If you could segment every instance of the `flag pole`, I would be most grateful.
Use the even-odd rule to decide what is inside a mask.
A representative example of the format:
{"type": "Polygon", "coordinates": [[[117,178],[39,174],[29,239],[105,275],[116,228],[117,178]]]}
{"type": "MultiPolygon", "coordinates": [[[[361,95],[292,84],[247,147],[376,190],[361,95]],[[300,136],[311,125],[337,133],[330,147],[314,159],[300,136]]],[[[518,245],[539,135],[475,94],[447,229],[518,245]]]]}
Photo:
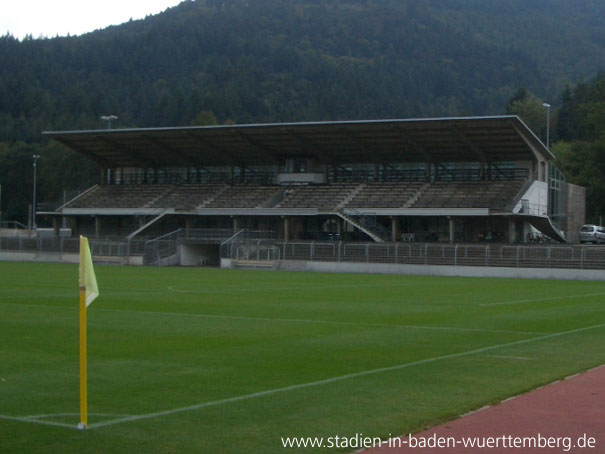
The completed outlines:
{"type": "Polygon", "coordinates": [[[87,327],[86,314],[87,310],[86,303],[86,287],[80,287],[79,309],[80,319],[79,345],[80,347],[80,422],[77,428],[82,430],[86,429],[88,424],[87,403],[87,344],[86,335],[87,327]]]}
{"type": "Polygon", "coordinates": [[[86,237],[80,236],[79,288],[80,292],[79,305],[80,332],[79,335],[80,359],[80,421],[77,427],[81,430],[86,429],[88,424],[87,399],[87,326],[86,318],[87,314],[87,306],[99,295],[98,286],[96,280],[89,243],[86,237]]]}

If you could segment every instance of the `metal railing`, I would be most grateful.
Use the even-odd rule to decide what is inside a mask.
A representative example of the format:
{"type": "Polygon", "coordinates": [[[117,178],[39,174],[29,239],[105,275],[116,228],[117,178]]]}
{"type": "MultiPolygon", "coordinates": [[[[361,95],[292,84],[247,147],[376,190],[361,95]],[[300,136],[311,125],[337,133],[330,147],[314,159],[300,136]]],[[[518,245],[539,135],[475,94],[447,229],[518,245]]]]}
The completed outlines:
{"type": "Polygon", "coordinates": [[[10,229],[15,230],[19,229],[23,230],[27,230],[27,226],[17,221],[3,221],[1,222],[0,223],[0,228],[3,229],[10,229]]]}
{"type": "Polygon", "coordinates": [[[166,260],[178,254],[179,235],[182,230],[177,230],[151,240],[145,241],[144,248],[143,263],[146,265],[155,265],[159,266],[167,264],[166,260]]]}
{"type": "Polygon", "coordinates": [[[359,225],[371,231],[376,235],[382,239],[383,241],[387,241],[392,238],[392,232],[381,225],[377,221],[376,213],[366,212],[362,213],[354,208],[343,209],[343,213],[348,216],[353,217],[353,220],[357,221],[359,225]]]}
{"type": "Polygon", "coordinates": [[[220,255],[224,258],[264,260],[292,260],[378,263],[429,265],[470,266],[529,268],[605,269],[605,247],[573,245],[532,245],[470,244],[400,243],[373,243],[321,242],[262,242],[256,241],[242,242],[230,250],[228,255],[220,255]]]}
{"type": "Polygon", "coordinates": [[[266,243],[273,244],[276,240],[274,231],[266,230],[256,230],[242,229],[223,241],[220,247],[220,257],[230,257],[235,254],[233,252],[239,247],[244,247],[249,244],[254,244],[261,240],[266,243]]]}
{"type": "Polygon", "coordinates": [[[280,259],[280,249],[270,240],[264,240],[260,239],[255,241],[251,241],[246,243],[241,243],[234,245],[230,251],[233,259],[237,261],[251,261],[260,262],[264,261],[271,262],[280,259]]]}
{"type": "MultiPolygon", "coordinates": [[[[72,253],[77,254],[79,251],[79,238],[47,237],[28,238],[24,237],[0,237],[0,251],[13,252],[29,252],[72,253]]],[[[91,239],[89,241],[92,257],[117,257],[124,258],[134,256],[142,256],[144,252],[144,241],[136,240],[126,241],[122,240],[102,239],[91,239]]]]}
{"type": "MultiPolygon", "coordinates": [[[[230,252],[231,245],[235,243],[238,237],[242,240],[248,241],[251,237],[261,237],[274,232],[242,230],[234,234],[234,229],[179,229],[162,236],[146,241],[144,248],[144,264],[153,266],[172,265],[178,263],[178,253],[180,244],[190,242],[220,245],[221,251],[224,250],[230,252]]],[[[271,234],[270,238],[274,238],[271,234]]]]}
{"type": "Polygon", "coordinates": [[[220,244],[232,236],[236,232],[232,229],[180,229],[179,232],[178,238],[182,240],[197,240],[209,243],[220,244]]]}
{"type": "Polygon", "coordinates": [[[526,214],[542,216],[546,216],[548,209],[546,205],[531,203],[526,199],[520,199],[515,205],[513,209],[514,212],[526,214]]]}

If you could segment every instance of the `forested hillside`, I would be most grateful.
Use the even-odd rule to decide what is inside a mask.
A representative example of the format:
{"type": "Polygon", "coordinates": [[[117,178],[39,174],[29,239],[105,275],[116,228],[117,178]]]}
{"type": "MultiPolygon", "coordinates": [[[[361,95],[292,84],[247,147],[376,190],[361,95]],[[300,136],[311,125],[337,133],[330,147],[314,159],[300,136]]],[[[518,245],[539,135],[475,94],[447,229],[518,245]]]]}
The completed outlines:
{"type": "Polygon", "coordinates": [[[31,154],[42,154],[39,163],[41,200],[49,201],[59,197],[63,190],[87,185],[97,176],[93,165],[54,143],[39,143],[41,130],[97,128],[105,127],[99,117],[105,114],[119,115],[115,127],[188,125],[212,122],[226,123],[313,120],[391,118],[503,113],[508,100],[522,87],[557,106],[564,86],[593,78],[605,60],[605,3],[600,0],[489,0],[199,0],[187,1],[158,15],[76,37],[17,40],[10,36],[0,37],[0,182],[3,186],[2,217],[24,220],[31,184],[31,154]]]}
{"type": "Polygon", "coordinates": [[[583,186],[587,188],[587,221],[594,223],[598,223],[605,218],[605,72],[591,83],[580,83],[574,90],[569,89],[565,90],[562,96],[562,105],[558,113],[557,132],[559,140],[552,149],[557,157],[556,164],[566,175],[568,181],[583,186]]]}

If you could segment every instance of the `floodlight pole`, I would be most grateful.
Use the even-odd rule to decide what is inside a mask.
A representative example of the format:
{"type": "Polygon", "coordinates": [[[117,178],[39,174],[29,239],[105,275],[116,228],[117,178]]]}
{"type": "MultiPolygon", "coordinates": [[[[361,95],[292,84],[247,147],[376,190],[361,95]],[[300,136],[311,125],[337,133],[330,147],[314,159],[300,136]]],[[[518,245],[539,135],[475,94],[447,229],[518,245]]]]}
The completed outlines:
{"type": "Polygon", "coordinates": [[[40,155],[33,154],[33,159],[34,176],[33,183],[33,195],[32,218],[32,226],[33,230],[37,230],[36,221],[36,196],[37,174],[37,161],[40,157],[40,155]]]}
{"type": "Polygon", "coordinates": [[[105,116],[101,116],[100,119],[107,122],[107,129],[111,129],[111,122],[118,119],[118,117],[114,115],[103,115],[105,116]]]}
{"type": "Polygon", "coordinates": [[[549,145],[550,127],[550,113],[551,105],[547,103],[543,103],[542,106],[546,108],[547,116],[547,122],[546,141],[546,148],[549,149],[549,145]]]}

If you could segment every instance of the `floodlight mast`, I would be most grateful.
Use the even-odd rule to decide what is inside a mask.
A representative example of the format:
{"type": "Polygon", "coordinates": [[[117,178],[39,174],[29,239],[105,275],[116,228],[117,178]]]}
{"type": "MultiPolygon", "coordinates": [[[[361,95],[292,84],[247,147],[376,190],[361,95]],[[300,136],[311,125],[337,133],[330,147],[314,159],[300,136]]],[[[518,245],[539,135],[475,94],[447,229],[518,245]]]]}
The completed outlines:
{"type": "Polygon", "coordinates": [[[33,195],[32,218],[32,226],[33,230],[37,230],[36,219],[36,195],[37,173],[37,161],[40,157],[40,155],[33,154],[33,167],[34,171],[33,186],[33,195]]]}
{"type": "Polygon", "coordinates": [[[111,129],[111,122],[118,119],[118,116],[112,115],[103,115],[105,116],[101,116],[100,119],[107,122],[107,129],[111,129]]]}

